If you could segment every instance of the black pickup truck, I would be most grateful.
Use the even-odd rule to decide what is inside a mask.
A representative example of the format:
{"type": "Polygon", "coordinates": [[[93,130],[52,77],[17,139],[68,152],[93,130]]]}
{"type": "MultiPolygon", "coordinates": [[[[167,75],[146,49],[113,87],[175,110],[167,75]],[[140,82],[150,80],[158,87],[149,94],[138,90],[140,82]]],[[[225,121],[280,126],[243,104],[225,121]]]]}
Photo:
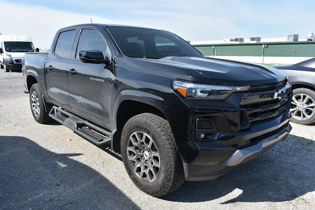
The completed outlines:
{"type": "Polygon", "coordinates": [[[291,96],[291,89],[284,74],[270,67],[232,61],[207,58],[181,38],[167,31],[125,26],[86,24],[64,28],[58,31],[48,53],[26,53],[23,65],[25,84],[29,92],[31,109],[35,120],[40,123],[46,123],[51,119],[58,121],[71,129],[79,135],[97,145],[108,144],[113,151],[121,154],[126,169],[133,182],[142,190],[151,195],[158,197],[165,195],[175,190],[186,180],[195,181],[215,179],[239,165],[256,157],[286,137],[292,128],[289,124],[291,96]]]}

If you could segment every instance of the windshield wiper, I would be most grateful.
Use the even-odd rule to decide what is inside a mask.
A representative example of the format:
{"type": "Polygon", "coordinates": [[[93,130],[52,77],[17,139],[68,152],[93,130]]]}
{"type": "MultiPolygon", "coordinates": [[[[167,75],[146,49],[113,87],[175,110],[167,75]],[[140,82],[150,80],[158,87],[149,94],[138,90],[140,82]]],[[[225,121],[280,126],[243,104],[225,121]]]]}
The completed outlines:
{"type": "Polygon", "coordinates": [[[150,56],[144,56],[141,58],[148,59],[159,59],[161,58],[150,56]]]}

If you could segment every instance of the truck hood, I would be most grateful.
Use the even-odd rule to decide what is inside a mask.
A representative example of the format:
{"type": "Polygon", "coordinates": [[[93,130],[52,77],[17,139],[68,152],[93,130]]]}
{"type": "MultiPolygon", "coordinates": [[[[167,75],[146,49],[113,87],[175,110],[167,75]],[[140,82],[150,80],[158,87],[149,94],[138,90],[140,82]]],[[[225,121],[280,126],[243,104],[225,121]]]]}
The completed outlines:
{"type": "Polygon", "coordinates": [[[20,59],[24,58],[25,54],[24,52],[8,52],[10,53],[7,53],[11,55],[13,59],[20,59]]]}
{"type": "Polygon", "coordinates": [[[177,77],[179,77],[174,79],[197,80],[201,82],[215,84],[223,84],[227,85],[231,84],[240,85],[245,85],[275,83],[282,81],[286,78],[285,74],[279,71],[274,68],[260,65],[239,62],[233,61],[209,58],[201,57],[168,57],[157,60],[150,60],[146,59],[149,63],[158,65],[162,65],[164,69],[167,69],[175,74],[174,69],[178,71],[177,77]]]}

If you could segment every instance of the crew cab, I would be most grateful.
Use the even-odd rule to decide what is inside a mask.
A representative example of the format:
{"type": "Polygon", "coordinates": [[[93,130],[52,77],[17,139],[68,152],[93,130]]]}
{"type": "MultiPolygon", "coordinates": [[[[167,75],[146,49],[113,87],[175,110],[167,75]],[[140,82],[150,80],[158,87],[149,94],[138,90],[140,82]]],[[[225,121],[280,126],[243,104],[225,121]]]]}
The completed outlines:
{"type": "Polygon", "coordinates": [[[60,29],[56,34],[49,53],[26,53],[24,62],[25,84],[29,92],[30,107],[35,120],[40,123],[46,123],[53,119],[65,125],[79,135],[97,145],[108,145],[113,151],[121,154],[127,173],[138,188],[151,195],[158,197],[166,195],[181,186],[185,180],[193,181],[212,180],[226,173],[232,169],[256,157],[286,137],[291,129],[289,122],[290,115],[291,89],[284,74],[270,67],[232,61],[207,58],[188,43],[176,35],[166,31],[137,27],[95,24],[83,24],[60,29]]]}

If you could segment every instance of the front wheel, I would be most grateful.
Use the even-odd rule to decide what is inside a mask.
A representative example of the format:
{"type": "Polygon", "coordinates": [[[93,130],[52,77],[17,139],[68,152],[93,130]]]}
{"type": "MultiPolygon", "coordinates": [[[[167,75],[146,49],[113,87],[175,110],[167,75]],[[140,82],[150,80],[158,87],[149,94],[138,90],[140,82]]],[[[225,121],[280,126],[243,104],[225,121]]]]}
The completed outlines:
{"type": "Polygon", "coordinates": [[[290,110],[292,113],[291,121],[296,123],[303,124],[311,124],[315,122],[315,92],[312,90],[305,88],[298,88],[293,90],[293,94],[292,99],[291,106],[290,110]]]}
{"type": "Polygon", "coordinates": [[[181,161],[174,144],[174,138],[169,123],[164,119],[156,115],[148,113],[144,113],[135,116],[128,120],[123,129],[121,139],[121,154],[127,172],[135,185],[143,191],[155,197],[160,197],[172,192],[184,183],[184,176],[181,161]]]}
{"type": "Polygon", "coordinates": [[[4,66],[3,64],[3,69],[4,67],[5,72],[9,72],[10,71],[5,64],[4,66]]]}
{"type": "Polygon", "coordinates": [[[38,83],[34,83],[36,84],[33,84],[30,90],[29,98],[30,100],[30,105],[32,113],[33,116],[36,121],[42,124],[44,124],[50,121],[51,118],[49,117],[48,112],[49,111],[46,111],[43,98],[42,99],[42,94],[39,86],[38,83]]]}

